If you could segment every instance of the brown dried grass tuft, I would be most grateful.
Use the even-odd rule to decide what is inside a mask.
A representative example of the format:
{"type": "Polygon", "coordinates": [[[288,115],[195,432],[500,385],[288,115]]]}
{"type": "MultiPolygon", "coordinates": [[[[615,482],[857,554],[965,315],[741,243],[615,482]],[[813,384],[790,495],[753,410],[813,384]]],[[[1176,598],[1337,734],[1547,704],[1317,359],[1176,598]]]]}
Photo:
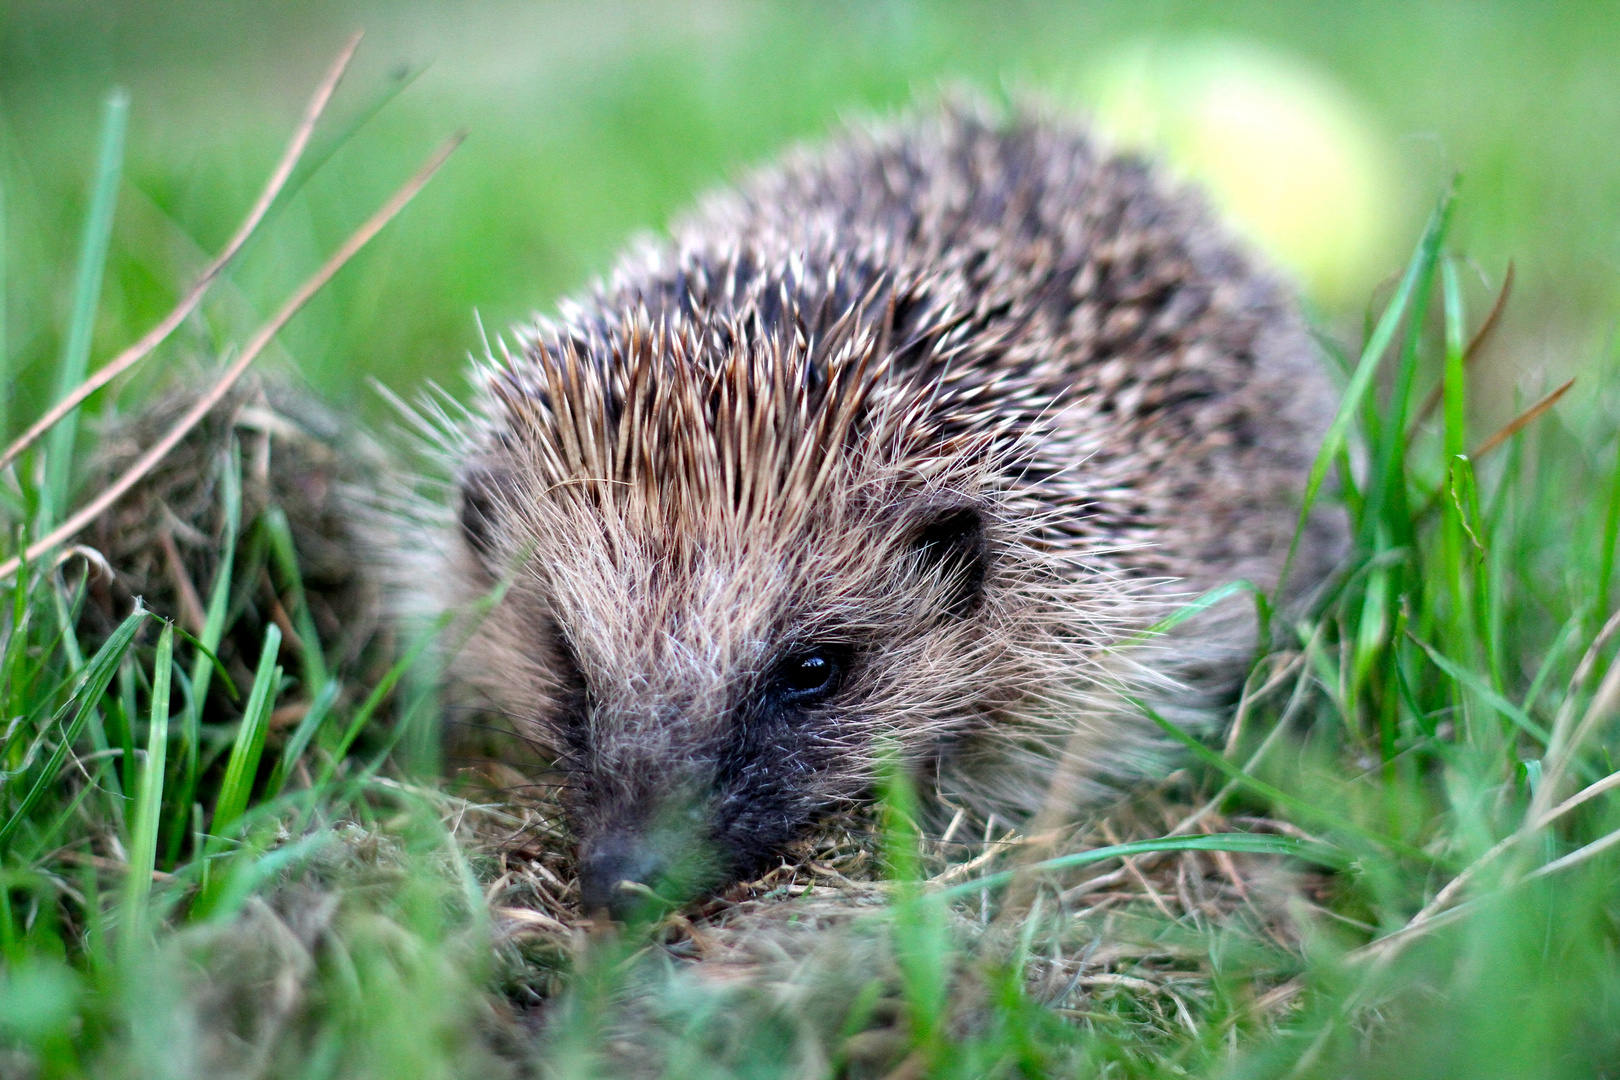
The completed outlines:
{"type": "MultiPolygon", "coordinates": [[[[249,682],[265,626],[275,621],[295,651],[305,647],[286,613],[296,607],[292,588],[267,564],[261,517],[272,506],[285,515],[298,554],[304,599],[328,660],[339,672],[352,673],[383,630],[381,594],[372,568],[366,565],[360,520],[367,492],[376,491],[390,463],[384,450],[350,419],[336,414],[313,393],[288,378],[248,375],[118,502],[90,524],[85,540],[103,555],[111,574],[92,574],[87,585],[86,629],[99,638],[112,630],[138,597],[151,610],[200,636],[206,600],[218,576],[228,528],[220,487],[235,446],[241,462],[241,532],[234,545],[237,586],[232,622],[217,652],[238,684],[249,682]]],[[[184,378],[133,413],[106,417],[97,428],[96,448],[88,467],[90,486],[100,488],[122,473],[195,402],[194,379],[184,378]]]]}

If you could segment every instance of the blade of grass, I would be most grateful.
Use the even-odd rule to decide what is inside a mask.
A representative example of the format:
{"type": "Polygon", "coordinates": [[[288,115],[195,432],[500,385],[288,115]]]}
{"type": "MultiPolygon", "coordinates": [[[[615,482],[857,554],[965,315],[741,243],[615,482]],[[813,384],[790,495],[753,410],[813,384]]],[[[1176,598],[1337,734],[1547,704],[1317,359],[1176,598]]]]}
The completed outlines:
{"type": "MultiPolygon", "coordinates": [[[[289,298],[278,312],[255,334],[238,358],[161,439],[149,449],[118,478],[60,526],[28,547],[24,555],[31,560],[69,539],[101,515],[165,457],[230,390],[279,331],[364,245],[370,241],[421,189],[465,137],[464,131],[450,138],[408,182],[366,222],[289,298]]],[[[0,579],[12,576],[20,565],[21,556],[0,563],[0,579]]]]}
{"type": "Polygon", "coordinates": [[[395,663],[377,684],[354,715],[339,741],[333,748],[317,780],[316,787],[324,787],[331,779],[337,767],[375,712],[401,678],[436,640],[438,635],[450,622],[447,614],[436,619],[431,630],[423,634],[407,654],[395,663]]]}
{"type": "Polygon", "coordinates": [[[198,638],[193,636],[176,624],[175,630],[178,637],[191,645],[197,652],[199,658],[207,662],[208,670],[219,677],[223,682],[226,694],[233,701],[239,700],[240,695],[224,664],[215,651],[207,646],[198,638]]]}
{"type": "Polygon", "coordinates": [[[1527,879],[1534,879],[1558,872],[1588,860],[1620,843],[1620,829],[1616,829],[1574,851],[1538,868],[1527,875],[1527,879]]]}
{"type": "MultiPolygon", "coordinates": [[[[1444,452],[1447,460],[1466,452],[1466,422],[1465,347],[1463,341],[1465,318],[1461,290],[1455,263],[1448,259],[1441,265],[1445,334],[1444,373],[1440,390],[1444,405],[1444,452]]],[[[1503,296],[1488,317],[1483,332],[1493,325],[1507,288],[1505,283],[1503,296]]],[[[1425,413],[1430,409],[1426,402],[1425,413]]]]}
{"type": "Polygon", "coordinates": [[[1607,502],[1600,550],[1599,571],[1593,593],[1593,617],[1601,619],[1609,609],[1609,597],[1614,566],[1616,545],[1620,540],[1620,439],[1616,439],[1615,455],[1608,483],[1607,502]]]}
{"type": "Polygon", "coordinates": [[[929,1062],[936,1062],[944,1049],[951,953],[947,915],[942,904],[929,898],[924,900],[917,822],[918,810],[915,791],[908,776],[890,761],[885,764],[883,782],[884,851],[890,877],[897,889],[891,907],[896,965],[899,969],[911,1037],[918,1051],[929,1062]]]}
{"type": "Polygon", "coordinates": [[[398,720],[389,731],[380,748],[366,765],[353,778],[362,781],[376,774],[391,759],[403,765],[407,764],[394,756],[403,736],[417,726],[428,712],[434,698],[418,696],[409,702],[401,712],[398,720]]]}
{"type": "Polygon", "coordinates": [[[1419,359],[1436,274],[1442,262],[1442,248],[1449,225],[1457,183],[1454,179],[1440,207],[1440,220],[1436,229],[1426,235],[1418,250],[1422,255],[1405,322],[1406,333],[1398,356],[1388,400],[1381,411],[1376,428],[1368,426],[1372,455],[1361,534],[1366,539],[1371,529],[1385,528],[1392,546],[1410,546],[1414,530],[1406,479],[1407,464],[1407,426],[1419,359]]]}
{"type": "Polygon", "coordinates": [[[83,670],[73,694],[56,712],[47,728],[37,738],[44,739],[53,728],[58,732],[58,741],[55,749],[37,776],[32,786],[0,828],[0,855],[6,851],[11,840],[47,789],[54,785],[59,771],[112,678],[122,657],[148,613],[138,607],[107,639],[83,670]],[[63,723],[71,711],[73,719],[63,723]]]}
{"type": "MultiPolygon", "coordinates": [[[[1442,516],[1438,564],[1431,576],[1438,595],[1433,609],[1423,613],[1444,620],[1443,639],[1456,654],[1471,657],[1479,655],[1474,610],[1477,595],[1468,589],[1464,545],[1466,523],[1462,517],[1461,501],[1455,498],[1445,500],[1442,516]]],[[[1454,261],[1446,260],[1442,266],[1445,343],[1444,370],[1441,385],[1435,392],[1444,403],[1443,426],[1443,460],[1449,464],[1443,487],[1455,488],[1457,463],[1466,461],[1464,358],[1462,339],[1464,320],[1460,287],[1454,261]]],[[[1467,728],[1468,711],[1460,680],[1454,678],[1450,702],[1467,728]]],[[[1427,405],[1414,425],[1421,424],[1427,405]]],[[[1418,641],[1426,650],[1428,644],[1418,641]]]]}
{"type": "Polygon", "coordinates": [[[209,654],[217,651],[225,630],[233,577],[236,550],[241,530],[241,476],[242,470],[239,443],[232,437],[227,455],[220,460],[221,500],[225,521],[219,559],[214,579],[210,587],[210,595],[200,642],[202,648],[193,661],[191,680],[199,708],[207,693],[215,661],[209,654]]]}
{"type": "Polygon", "coordinates": [[[1166,837],[1107,846],[1045,860],[1028,866],[999,872],[949,887],[933,895],[948,900],[975,894],[985,889],[999,887],[1024,874],[1072,869],[1116,858],[1164,852],[1193,851],[1218,851],[1236,853],[1267,854],[1294,857],[1329,867],[1343,867],[1348,860],[1344,855],[1326,844],[1270,834],[1238,833],[1219,833],[1185,837],[1166,837]]]}
{"type": "Polygon", "coordinates": [[[281,643],[281,631],[273,623],[268,625],[250,696],[232,750],[211,824],[212,835],[221,836],[242,815],[248,804],[268,730],[268,722],[281,676],[280,668],[276,665],[281,643]]]}
{"type": "MultiPolygon", "coordinates": [[[[239,445],[233,435],[228,452],[219,462],[221,499],[225,518],[224,534],[201,637],[201,645],[210,652],[216,652],[225,630],[234,575],[236,550],[241,529],[241,461],[239,445]]],[[[201,717],[205,706],[213,669],[213,659],[200,650],[193,660],[182,724],[181,738],[184,760],[177,783],[179,797],[175,800],[166,855],[170,864],[178,860],[200,772],[199,750],[201,717]]]]}
{"type": "MultiPolygon", "coordinates": [[[[82,239],[66,344],[58,371],[55,398],[65,400],[85,377],[99,302],[118,193],[129,101],[127,93],[122,88],[114,90],[106,101],[96,174],[82,239]]],[[[77,427],[77,411],[68,409],[47,445],[45,478],[36,519],[36,532],[48,532],[66,506],[77,427]]]]}
{"type": "MultiPolygon", "coordinates": [[[[24,686],[22,663],[27,659],[32,609],[28,603],[31,590],[28,576],[25,572],[20,574],[13,587],[11,620],[3,657],[0,661],[0,676],[4,679],[0,686],[9,701],[20,701],[24,686]]],[[[0,746],[0,766],[6,761],[6,748],[0,746]]],[[[22,711],[12,707],[7,713],[22,711]]]]}
{"type": "Polygon", "coordinates": [[[1337,458],[1371,386],[1379,364],[1393,339],[1426,266],[1432,267],[1449,220],[1452,191],[1448,191],[1431,215],[1423,236],[1408,265],[1397,288],[1369,338],[1309,472],[1297,525],[1275,592],[1280,596],[1298,551],[1298,546],[1329,469],[1337,458]]]}
{"type": "Polygon", "coordinates": [[[1471,570],[1472,582],[1469,609],[1472,621],[1467,628],[1473,650],[1484,659],[1490,673],[1492,684],[1500,694],[1504,688],[1499,652],[1492,626],[1492,613],[1496,608],[1492,579],[1490,532],[1482,515],[1473,461],[1467,455],[1459,455],[1451,460],[1450,476],[1451,498],[1457,522],[1468,541],[1461,569],[1471,570]]]}
{"type": "MultiPolygon", "coordinates": [[[[1358,736],[1362,734],[1358,727],[1362,710],[1360,706],[1365,688],[1384,654],[1391,620],[1391,594],[1399,567],[1374,563],[1368,569],[1353,644],[1347,689],[1345,722],[1358,736]]],[[[1387,530],[1380,521],[1375,526],[1379,549],[1386,550],[1390,548],[1387,530]]]]}
{"type": "Polygon", "coordinates": [[[1581,629],[1581,619],[1578,613],[1568,618],[1546,651],[1524,695],[1523,707],[1527,713],[1532,710],[1560,662],[1565,659],[1566,652],[1575,641],[1581,629]]]}
{"type": "Polygon", "coordinates": [[[267,785],[266,792],[273,797],[280,794],[284,788],[289,774],[328,715],[342,688],[337,680],[329,680],[315,697],[283,750],[282,755],[267,785]]]}
{"type": "Polygon", "coordinates": [[[70,669],[75,672],[83,666],[84,659],[77,635],[77,605],[82,596],[69,600],[60,584],[60,576],[54,576],[58,587],[50,589],[49,597],[59,625],[59,646],[65,655],[70,669]]]}
{"type": "Polygon", "coordinates": [[[0,439],[9,431],[12,384],[8,329],[9,287],[9,247],[7,215],[7,187],[4,169],[0,167],[0,439]]]}
{"type": "MultiPolygon", "coordinates": [[[[1030,825],[1031,834],[1038,836],[1053,834],[1076,803],[1079,784],[1091,767],[1088,752],[1093,735],[1087,727],[1080,725],[1068,737],[1058,759],[1058,765],[1047,783],[1041,806],[1030,825]]],[[[1119,651],[1163,634],[1238,592],[1248,591],[1260,596],[1253,583],[1239,580],[1209,590],[1143,630],[1129,636],[1112,648],[1119,651]]]]}
{"type": "Polygon", "coordinates": [[[1174,724],[1164,718],[1144,702],[1133,697],[1127,699],[1164,732],[1187,747],[1201,760],[1255,793],[1299,814],[1407,857],[1425,862],[1434,862],[1433,856],[1398,840],[1370,831],[1247,774],[1174,724]]]}
{"type": "Polygon", "coordinates": [[[219,921],[236,914],[259,887],[334,842],[330,831],[319,831],[266,852],[247,850],[253,857],[232,859],[225,872],[211,879],[204,877],[191,916],[196,921],[219,921]]]}
{"type": "Polygon", "coordinates": [[[1169,615],[1122,641],[1116,648],[1126,647],[1164,634],[1233,595],[1242,592],[1254,593],[1258,591],[1253,583],[1246,580],[1236,580],[1209,590],[1183,605],[1169,615]]]}
{"type": "Polygon", "coordinates": [[[132,658],[126,655],[117,672],[117,690],[109,697],[108,724],[108,739],[118,750],[118,792],[136,792],[138,782],[134,734],[136,712],[132,658]]]}
{"type": "Polygon", "coordinates": [[[292,602],[292,618],[302,649],[303,670],[307,692],[314,696],[319,694],[328,683],[328,674],[324,659],[321,641],[308,605],[304,584],[299,568],[299,559],[285,512],[278,505],[266,508],[262,521],[270,538],[272,555],[284,587],[290,590],[292,602]]]}
{"type": "Polygon", "coordinates": [[[1435,665],[1449,677],[1466,688],[1528,735],[1545,747],[1550,740],[1550,733],[1521,709],[1491,687],[1483,678],[1442,654],[1432,646],[1408,633],[1408,638],[1420,647],[1435,665]]]}
{"type": "MultiPolygon", "coordinates": [[[[1308,643],[1305,651],[1285,667],[1284,671],[1297,667],[1303,670],[1296,679],[1295,687],[1289,701],[1269,732],[1239,770],[1245,775],[1250,775],[1261,763],[1270,751],[1288,730],[1300,708],[1307,699],[1307,691],[1311,684],[1308,674],[1311,654],[1320,647],[1321,633],[1320,627],[1308,643]]],[[[1182,819],[1167,835],[1174,836],[1190,831],[1209,814],[1218,810],[1237,789],[1240,782],[1229,778],[1200,808],[1182,819]]],[[[1243,716],[1243,710],[1248,701],[1241,701],[1234,722],[1234,730],[1243,716]]],[[[1227,751],[1223,756],[1229,756],[1235,747],[1229,737],[1227,751]]],[[[1268,679],[1268,686],[1274,684],[1268,679]]]]}
{"type": "MultiPolygon", "coordinates": [[[[93,752],[98,758],[95,781],[91,785],[98,794],[105,794],[104,803],[112,820],[119,828],[123,827],[126,789],[120,781],[115,761],[110,755],[111,745],[106,728],[102,709],[99,704],[91,709],[86,724],[93,752]]],[[[66,657],[70,673],[76,675],[85,666],[77,629],[89,583],[89,573],[82,576],[69,599],[65,585],[59,573],[54,575],[48,591],[60,625],[59,647],[66,657]]]]}
{"type": "MultiPolygon", "coordinates": [[[[1399,949],[1419,935],[1431,931],[1460,916],[1460,908],[1450,908],[1451,904],[1483,869],[1502,855],[1577,807],[1620,786],[1620,772],[1614,772],[1596,781],[1550,810],[1526,821],[1522,827],[1495,844],[1461,871],[1428,903],[1399,929],[1352,952],[1348,958],[1354,960],[1377,955],[1387,955],[1391,949],[1399,949]]],[[[1532,880],[1583,862],[1620,841],[1620,832],[1612,832],[1564,857],[1542,865],[1520,880],[1532,880]]]]}
{"type": "Polygon", "coordinates": [[[1570,729],[1570,721],[1573,717],[1573,697],[1567,701],[1555,720],[1544,763],[1542,782],[1534,796],[1529,814],[1530,819],[1538,818],[1556,798],[1562,779],[1570,766],[1582,768],[1583,764],[1577,756],[1590,734],[1620,711],[1620,662],[1611,664],[1578,723],[1570,729]]]}
{"type": "MultiPolygon", "coordinates": [[[[362,34],[356,33],[346,44],[309,103],[302,120],[271,177],[246,218],[218,256],[208,264],[174,309],[147,333],[87,379],[63,380],[68,390],[59,401],[0,454],[0,469],[8,464],[86,398],[153,351],[186,319],[221,273],[239,253],[264,220],[267,212],[282,192],[306,148],[315,127],[358,46],[362,34]]],[[[5,432],[4,415],[0,412],[0,433],[5,432]]]]}
{"type": "Polygon", "coordinates": [[[160,637],[153,663],[151,706],[146,755],[141,769],[127,851],[129,866],[125,884],[123,935],[132,944],[145,933],[145,914],[154,870],[166,769],[174,632],[172,625],[166,623],[160,637]]]}

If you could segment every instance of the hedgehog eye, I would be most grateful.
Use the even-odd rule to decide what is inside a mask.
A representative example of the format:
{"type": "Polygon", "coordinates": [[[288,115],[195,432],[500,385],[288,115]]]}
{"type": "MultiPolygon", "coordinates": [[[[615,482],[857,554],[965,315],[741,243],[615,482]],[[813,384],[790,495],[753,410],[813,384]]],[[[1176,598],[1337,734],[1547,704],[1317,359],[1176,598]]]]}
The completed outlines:
{"type": "Polygon", "coordinates": [[[807,650],[791,655],[777,665],[772,677],[773,691],[784,704],[807,705],[817,703],[831,696],[838,688],[844,672],[847,652],[834,647],[822,647],[807,650]]]}

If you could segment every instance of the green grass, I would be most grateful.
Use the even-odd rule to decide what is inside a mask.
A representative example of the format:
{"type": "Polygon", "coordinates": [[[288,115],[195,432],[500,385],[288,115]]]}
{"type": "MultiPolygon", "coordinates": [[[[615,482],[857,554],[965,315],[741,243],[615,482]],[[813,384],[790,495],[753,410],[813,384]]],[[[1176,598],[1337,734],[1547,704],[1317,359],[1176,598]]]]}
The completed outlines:
{"type": "MultiPolygon", "coordinates": [[[[407,747],[430,699],[416,649],[382,672],[347,670],[321,647],[291,534],[278,506],[244,520],[240,447],[212,460],[225,519],[223,553],[195,639],[139,609],[98,640],[86,631],[84,558],[34,561],[0,588],[0,1075],[75,1076],[283,1075],[312,1077],[502,1075],[524,1060],[548,1076],[597,1076],[636,1052],[653,1055],[663,1076],[803,1075],[1340,1077],[1608,1075],[1620,1058],[1620,806],[1613,797],[1620,685],[1610,592],[1620,507],[1620,440],[1606,406],[1613,356],[1594,355],[1569,398],[1481,455],[1493,432],[1469,429],[1469,340],[1493,298],[1464,272],[1444,196],[1389,298],[1368,314],[1366,342],[1338,356],[1345,401],[1312,472],[1311,498],[1342,502],[1356,542],[1341,575],[1305,619],[1272,618],[1231,745],[1206,745],[1158,720],[1188,747],[1187,766],[1154,795],[1194,806],[1211,797],[1230,829],[1066,855],[1014,876],[1011,857],[991,858],[945,885],[935,851],[913,833],[904,777],[890,785],[882,840],[891,883],[840,940],[847,951],[762,984],[712,979],[670,959],[668,925],[653,921],[581,944],[515,935],[494,903],[506,810],[469,804],[390,751],[407,747]],[[1234,852],[1310,884],[1251,876],[1250,889],[1292,898],[1299,937],[1268,940],[1246,916],[1173,918],[1141,897],[1120,914],[1068,908],[1064,891],[1127,856],[1186,850],[1234,852]],[[1126,941],[1173,964],[1114,958],[1099,982],[1050,993],[1038,973],[1126,941]],[[302,655],[252,606],[258,576],[273,571],[302,655]],[[221,644],[248,624],[267,627],[233,680],[221,644]],[[519,1015],[542,998],[550,1022],[540,1031],[519,1015]],[[1420,418],[1420,402],[1438,384],[1437,414],[1420,418]],[[239,535],[257,555],[237,562],[239,535]]],[[[7,555],[84,497],[85,438],[57,437],[0,479],[7,555]]],[[[88,228],[76,297],[99,291],[101,225],[88,228]]],[[[115,117],[97,176],[117,175],[115,117]]],[[[65,389],[84,361],[73,353],[57,374],[65,389]]]]}

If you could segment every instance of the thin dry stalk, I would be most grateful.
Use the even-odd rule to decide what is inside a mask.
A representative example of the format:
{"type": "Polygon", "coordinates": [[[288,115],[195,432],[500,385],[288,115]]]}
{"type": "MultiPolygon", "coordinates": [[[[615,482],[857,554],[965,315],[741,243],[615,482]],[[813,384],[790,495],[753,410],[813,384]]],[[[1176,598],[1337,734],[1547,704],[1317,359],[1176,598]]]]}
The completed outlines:
{"type": "Polygon", "coordinates": [[[1235,750],[1245,732],[1247,718],[1253,707],[1284,682],[1304,660],[1306,654],[1302,652],[1290,655],[1285,653],[1272,654],[1274,658],[1285,659],[1267,678],[1259,689],[1251,691],[1248,683],[1246,682],[1229,728],[1223,753],[1229,757],[1235,750]]]}
{"type": "Polygon", "coordinates": [[[30,562],[70,538],[101,515],[168,454],[227,393],[285,324],[369,241],[409,203],[466,136],[464,131],[450,138],[388,202],[365,222],[251,339],[241,355],[207,393],[197,401],[163,438],[137,460],[127,471],[59,527],[26,549],[23,554],[0,564],[0,580],[14,575],[25,561],[30,562]]]}
{"type": "Polygon", "coordinates": [[[169,574],[178,595],[182,617],[187,629],[196,636],[204,632],[206,617],[200,597],[185,567],[184,561],[175,542],[172,530],[165,528],[159,532],[158,536],[169,574]]]}
{"type": "Polygon", "coordinates": [[[1620,710],[1620,664],[1614,664],[1605,675],[1580,722],[1565,742],[1549,750],[1543,789],[1546,793],[1546,802],[1556,797],[1558,786],[1562,781],[1576,752],[1598,726],[1620,710]]]}
{"type": "MultiPolygon", "coordinates": [[[[1148,880],[1133,857],[1125,856],[1121,860],[1128,873],[1143,890],[1150,900],[1169,920],[1176,921],[1177,918],[1157,889],[1148,880]]],[[[1108,823],[1104,822],[1102,827],[1104,836],[1112,846],[1120,843],[1118,836],[1108,823]]],[[[1191,904],[1184,904],[1184,907],[1190,909],[1191,904]]]]}
{"type": "MultiPolygon", "coordinates": [[[[1349,954],[1352,960],[1365,956],[1390,954],[1412,939],[1447,922],[1448,909],[1466,886],[1480,871],[1522,840],[1538,832],[1585,802],[1620,786],[1620,771],[1616,771],[1585,787],[1552,809],[1533,817],[1524,827],[1495,844],[1456,876],[1402,928],[1349,954]]],[[[1620,831],[1616,831],[1561,858],[1538,868],[1526,876],[1526,880],[1546,875],[1587,860],[1620,841],[1620,831]]]]}
{"type": "Polygon", "coordinates": [[[1538,878],[1584,862],[1620,843],[1620,828],[1606,834],[1602,837],[1562,857],[1540,867],[1526,876],[1526,880],[1538,878]]]}
{"type": "MultiPolygon", "coordinates": [[[[1545,758],[1548,768],[1544,776],[1561,781],[1567,748],[1574,748],[1570,738],[1570,726],[1574,721],[1574,712],[1579,696],[1603,651],[1620,628],[1620,609],[1612,614],[1587,648],[1570,679],[1564,701],[1555,717],[1545,758]]],[[[1526,815],[1527,820],[1535,819],[1544,812],[1557,793],[1544,782],[1538,789],[1526,815]]]]}
{"type": "Polygon", "coordinates": [[[221,253],[208,264],[174,309],[141,338],[93,374],[50,409],[0,454],[0,470],[9,464],[88,397],[150,353],[168,337],[198,305],[215,280],[253,235],[299,162],[319,120],[358,47],[363,32],[356,32],[344,47],[312,97],[302,119],[270,179],[246,218],[221,253]]]}
{"type": "Polygon", "coordinates": [[[1571,389],[1576,379],[1571,378],[1494,434],[1474,451],[1473,457],[1476,461],[1486,456],[1546,412],[1571,389]]]}

